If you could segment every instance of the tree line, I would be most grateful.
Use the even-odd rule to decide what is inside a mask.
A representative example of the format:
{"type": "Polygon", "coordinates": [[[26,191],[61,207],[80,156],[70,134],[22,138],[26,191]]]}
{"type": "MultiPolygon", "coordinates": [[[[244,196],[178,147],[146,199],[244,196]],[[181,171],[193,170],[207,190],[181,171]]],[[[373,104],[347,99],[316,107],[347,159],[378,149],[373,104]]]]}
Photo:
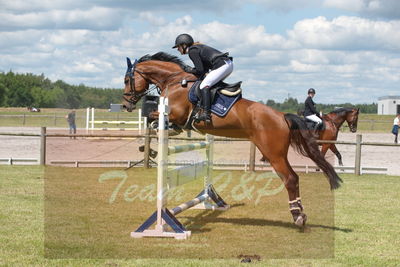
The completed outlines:
{"type": "MultiPolygon", "coordinates": [[[[282,112],[297,113],[300,111],[304,110],[304,101],[299,101],[294,98],[290,97],[285,99],[282,103],[276,102],[274,100],[268,99],[265,103],[261,101],[259,102],[282,112]]],[[[360,108],[360,112],[366,114],[364,113],[371,114],[377,114],[377,103],[367,104],[353,104],[349,103],[333,104],[324,104],[316,103],[316,107],[318,111],[322,111],[324,113],[328,113],[339,107],[351,107],[360,108]]]]}
{"type": "MultiPolygon", "coordinates": [[[[82,85],[71,85],[60,80],[53,82],[43,75],[35,75],[30,73],[20,74],[10,71],[7,73],[0,73],[0,106],[7,107],[30,107],[30,106],[42,108],[84,108],[88,107],[103,108],[109,108],[110,103],[121,103],[123,91],[122,89],[108,89],[89,87],[82,85]]],[[[260,102],[282,112],[296,113],[300,110],[304,109],[304,102],[291,97],[280,103],[270,99],[265,102],[260,102]]],[[[337,107],[358,107],[362,113],[377,113],[377,103],[367,104],[358,104],[354,105],[350,103],[336,104],[321,104],[317,103],[317,109],[327,113],[333,110],[337,107]]]]}
{"type": "Polygon", "coordinates": [[[121,103],[123,91],[122,89],[107,89],[92,87],[82,85],[71,85],[61,80],[53,82],[43,75],[36,75],[29,73],[21,74],[10,71],[7,73],[0,73],[0,106],[5,107],[28,107],[51,108],[84,108],[88,107],[103,108],[109,108],[110,103],[121,103]]]}

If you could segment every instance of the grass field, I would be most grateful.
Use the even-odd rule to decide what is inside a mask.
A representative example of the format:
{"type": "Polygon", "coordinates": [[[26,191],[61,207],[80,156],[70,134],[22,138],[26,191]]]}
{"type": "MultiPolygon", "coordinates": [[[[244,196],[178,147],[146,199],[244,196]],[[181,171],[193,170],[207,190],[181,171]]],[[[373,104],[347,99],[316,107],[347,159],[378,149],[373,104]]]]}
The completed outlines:
{"type": "MultiPolygon", "coordinates": [[[[0,126],[10,126],[17,127],[21,126],[36,127],[42,126],[51,127],[68,127],[68,125],[65,116],[71,111],[67,109],[42,109],[40,113],[33,113],[29,112],[24,108],[0,108],[0,126]],[[19,117],[9,117],[9,115],[16,115],[19,117]],[[42,116],[46,114],[46,118],[42,116]]],[[[387,133],[391,131],[394,115],[365,114],[360,114],[358,126],[358,132],[382,132],[387,133]]],[[[111,113],[104,109],[96,109],[95,116],[95,120],[130,120],[138,118],[137,110],[131,113],[125,112],[116,112],[111,113]]],[[[86,109],[78,109],[76,122],[78,128],[84,128],[86,120],[86,109]]],[[[342,127],[343,132],[349,132],[348,127],[342,127]]],[[[124,126],[115,126],[106,125],[106,127],[113,127],[124,128],[124,126]]],[[[101,127],[100,125],[96,125],[96,127],[101,127]]]]}
{"type": "MultiPolygon", "coordinates": [[[[398,266],[400,259],[399,223],[400,217],[396,203],[400,189],[399,177],[380,175],[365,175],[358,177],[351,175],[342,175],[344,185],[332,195],[326,190],[328,182],[319,174],[301,174],[301,184],[302,196],[309,219],[309,226],[304,233],[292,227],[287,207],[286,191],[279,191],[280,185],[274,180],[274,197],[257,194],[266,180],[251,179],[241,173],[233,173],[230,180],[225,175],[216,185],[233,208],[225,213],[190,211],[184,213],[178,218],[193,231],[192,238],[186,241],[150,239],[135,240],[125,236],[153,211],[151,183],[154,183],[154,170],[135,169],[127,172],[128,178],[133,177],[135,183],[121,184],[121,180],[112,180],[112,176],[100,176],[116,169],[100,169],[50,168],[18,166],[0,166],[0,266],[241,266],[240,259],[234,253],[216,260],[227,251],[261,255],[261,261],[255,261],[254,266],[398,266]],[[91,214],[97,214],[110,219],[110,225],[93,228],[90,222],[91,214]],[[111,236],[107,244],[102,238],[110,228],[112,234],[125,238],[119,241],[111,236]],[[149,253],[142,258],[133,259],[125,254],[130,249],[136,253],[149,253]],[[218,251],[212,250],[214,243],[211,238],[224,240],[218,251]],[[122,225],[128,233],[112,230],[122,225]],[[330,206],[328,200],[333,200],[334,209],[323,209],[330,206]],[[330,224],[329,213],[334,216],[334,226],[330,224]],[[174,255],[163,255],[159,250],[169,251],[174,255]],[[284,253],[277,248],[293,249],[284,253]],[[130,221],[120,221],[130,215],[130,221]],[[200,256],[191,254],[196,249],[200,256]],[[275,235],[287,238],[273,239],[275,235]],[[294,240],[300,244],[288,245],[294,240]],[[88,183],[93,177],[97,179],[92,183],[88,183]],[[328,246],[331,241],[333,250],[328,246]],[[61,228],[66,232],[58,232],[61,228]],[[325,253],[318,256],[318,252],[325,253]]],[[[190,195],[198,193],[198,186],[188,184],[185,188],[190,195]]],[[[176,191],[170,202],[180,200],[176,191]]]]}

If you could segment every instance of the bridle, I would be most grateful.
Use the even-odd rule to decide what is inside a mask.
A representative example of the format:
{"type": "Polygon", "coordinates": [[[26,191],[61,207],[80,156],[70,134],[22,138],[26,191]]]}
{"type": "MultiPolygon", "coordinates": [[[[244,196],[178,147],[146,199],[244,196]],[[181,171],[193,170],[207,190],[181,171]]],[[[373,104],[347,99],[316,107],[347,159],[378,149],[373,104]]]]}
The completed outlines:
{"type": "Polygon", "coordinates": [[[135,60],[134,64],[130,66],[128,64],[128,70],[127,68],[126,76],[128,76],[129,80],[130,88],[130,92],[126,93],[123,94],[123,99],[129,103],[129,104],[134,105],[140,100],[140,98],[147,94],[150,90],[148,89],[142,92],[137,92],[135,86],[135,79],[134,75],[136,71],[137,72],[142,76],[142,78],[148,81],[143,75],[144,73],[138,70],[136,70],[136,66],[138,62],[139,61],[135,60]]]}
{"type": "Polygon", "coordinates": [[[167,77],[161,82],[157,81],[157,83],[155,83],[145,77],[146,73],[136,69],[136,64],[137,66],[138,62],[136,59],[132,66],[128,65],[128,69],[126,73],[126,77],[127,75],[129,79],[130,88],[130,92],[126,93],[123,94],[123,99],[129,103],[129,104],[134,105],[144,96],[146,95],[150,92],[156,89],[157,89],[158,94],[161,94],[161,85],[171,78],[185,71],[182,71],[184,70],[177,72],[173,73],[167,77]],[[141,92],[138,92],[135,87],[135,79],[134,75],[136,71],[140,76],[146,81],[150,84],[154,83],[155,87],[149,88],[141,92]]]}
{"type": "Polygon", "coordinates": [[[357,116],[354,116],[352,120],[348,123],[349,125],[350,131],[352,132],[356,132],[357,128],[356,121],[358,118],[358,110],[356,113],[357,116]]]}

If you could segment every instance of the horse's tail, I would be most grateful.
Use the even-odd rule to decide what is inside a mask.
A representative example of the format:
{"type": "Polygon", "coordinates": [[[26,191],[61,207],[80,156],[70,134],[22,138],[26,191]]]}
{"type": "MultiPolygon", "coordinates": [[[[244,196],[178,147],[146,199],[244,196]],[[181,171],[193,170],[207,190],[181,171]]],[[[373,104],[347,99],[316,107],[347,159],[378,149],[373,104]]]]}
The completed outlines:
{"type": "Polygon", "coordinates": [[[290,113],[284,115],[286,121],[290,129],[290,141],[292,146],[301,154],[312,159],[316,163],[319,168],[323,170],[329,181],[331,189],[336,189],[340,187],[340,183],[343,182],[336,172],[332,166],[322,155],[319,150],[319,148],[315,138],[311,132],[307,128],[305,121],[298,116],[290,113]]]}

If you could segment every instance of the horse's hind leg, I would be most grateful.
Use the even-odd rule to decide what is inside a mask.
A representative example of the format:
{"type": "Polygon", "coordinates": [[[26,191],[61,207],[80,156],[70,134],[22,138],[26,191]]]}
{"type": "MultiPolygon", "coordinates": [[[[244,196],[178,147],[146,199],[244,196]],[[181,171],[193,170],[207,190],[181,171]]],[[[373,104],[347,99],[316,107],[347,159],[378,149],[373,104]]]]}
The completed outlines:
{"type": "Polygon", "coordinates": [[[298,176],[291,167],[286,157],[287,156],[280,156],[276,157],[269,157],[271,164],[284,183],[285,186],[288,192],[289,198],[289,208],[292,215],[294,221],[296,225],[300,226],[304,226],[306,221],[307,217],[303,212],[303,207],[301,201],[299,187],[299,178],[298,176]]]}
{"type": "Polygon", "coordinates": [[[294,221],[296,225],[300,226],[304,226],[307,218],[303,211],[303,207],[301,203],[299,188],[299,178],[297,174],[293,170],[289,164],[286,158],[282,158],[271,160],[271,164],[277,173],[283,181],[288,192],[289,198],[289,209],[292,215],[294,221]]]}
{"type": "MultiPolygon", "coordinates": [[[[266,135],[262,133],[251,140],[256,144],[256,145],[264,157],[268,159],[270,163],[278,175],[282,180],[287,190],[289,198],[289,208],[292,215],[294,221],[296,225],[300,226],[304,226],[307,218],[303,211],[303,207],[301,203],[299,185],[299,178],[290,165],[288,161],[287,157],[289,146],[289,142],[284,142],[285,139],[284,132],[281,134],[282,140],[281,142],[275,142],[272,138],[270,139],[266,138],[266,135]]],[[[289,139],[288,135],[286,140],[290,140],[289,139]]]]}

